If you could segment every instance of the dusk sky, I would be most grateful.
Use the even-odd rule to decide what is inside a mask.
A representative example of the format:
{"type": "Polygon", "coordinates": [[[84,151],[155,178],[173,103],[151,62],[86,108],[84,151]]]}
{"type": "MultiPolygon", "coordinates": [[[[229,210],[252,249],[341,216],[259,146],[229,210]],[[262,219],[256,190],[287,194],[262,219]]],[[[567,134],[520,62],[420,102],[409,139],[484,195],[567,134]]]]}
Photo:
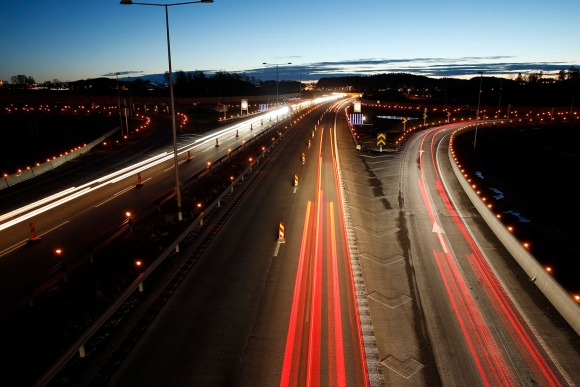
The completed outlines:
{"type": "MultiPolygon", "coordinates": [[[[262,63],[294,63],[280,68],[280,79],[299,79],[290,72],[303,73],[302,79],[316,79],[322,76],[356,73],[363,75],[386,72],[408,72],[431,76],[453,76],[470,77],[481,71],[490,76],[543,70],[548,75],[580,63],[580,0],[554,0],[549,2],[534,0],[443,1],[423,0],[406,1],[362,0],[353,1],[337,0],[215,0],[214,4],[193,4],[169,8],[173,70],[246,72],[264,80],[275,78],[275,69],[263,67],[262,63]]],[[[13,0],[3,2],[0,18],[0,80],[10,80],[11,76],[21,74],[33,76],[38,83],[55,78],[66,81],[97,77],[118,72],[134,76],[167,72],[167,54],[164,7],[120,5],[118,0],[95,1],[13,0]]]]}

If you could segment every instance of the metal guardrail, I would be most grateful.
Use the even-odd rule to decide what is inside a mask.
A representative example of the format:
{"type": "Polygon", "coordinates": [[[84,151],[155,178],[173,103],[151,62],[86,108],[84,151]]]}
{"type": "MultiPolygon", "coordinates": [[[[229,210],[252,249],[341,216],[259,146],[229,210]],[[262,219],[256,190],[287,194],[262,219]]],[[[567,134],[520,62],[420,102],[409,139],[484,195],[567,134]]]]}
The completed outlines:
{"type": "MultiPolygon", "coordinates": [[[[260,156],[256,160],[252,161],[246,170],[231,183],[229,187],[220,194],[207,208],[207,213],[203,212],[193,220],[189,226],[150,264],[148,268],[133,281],[126,289],[93,323],[57,360],[34,384],[35,387],[41,387],[46,385],[74,355],[75,353],[79,352],[80,356],[84,358],[85,352],[84,345],[132,294],[155,269],[177,248],[182,240],[197,227],[203,225],[203,220],[211,210],[220,205],[221,200],[227,195],[232,192],[236,185],[244,179],[260,161],[260,156]]],[[[262,160],[268,152],[290,133],[290,130],[284,132],[267,148],[261,154],[262,160]]],[[[189,184],[193,184],[194,180],[209,172],[208,167],[188,179],[189,184]]],[[[261,132],[247,142],[260,137],[276,127],[273,126],[261,132]]],[[[231,155],[233,151],[226,155],[215,161],[220,162],[225,158],[231,155]]],[[[289,114],[287,117],[278,123],[279,124],[291,118],[293,114],[289,114]]],[[[236,148],[236,151],[246,145],[241,145],[236,148]]],[[[126,225],[127,221],[123,223],[126,225]]]]}

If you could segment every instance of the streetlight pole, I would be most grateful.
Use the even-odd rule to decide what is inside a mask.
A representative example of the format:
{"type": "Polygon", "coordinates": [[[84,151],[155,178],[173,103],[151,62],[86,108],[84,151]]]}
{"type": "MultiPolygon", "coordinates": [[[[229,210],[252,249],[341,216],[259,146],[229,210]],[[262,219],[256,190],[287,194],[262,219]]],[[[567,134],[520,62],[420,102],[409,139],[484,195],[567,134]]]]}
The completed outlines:
{"type": "Polygon", "coordinates": [[[119,4],[126,5],[164,6],[165,10],[166,28],[169,74],[170,98],[171,105],[172,125],[174,156],[175,181],[176,187],[177,212],[179,221],[183,220],[182,209],[181,192],[178,167],[178,159],[176,139],[176,118],[174,98],[171,56],[168,11],[168,6],[175,6],[199,3],[213,3],[213,0],[202,0],[190,2],[185,2],[169,4],[158,4],[134,2],[131,0],[121,0],[119,4]]]}
{"type": "Polygon", "coordinates": [[[500,81],[500,90],[498,106],[498,118],[502,118],[500,116],[501,107],[501,103],[502,91],[503,81],[500,81]]]}
{"type": "Polygon", "coordinates": [[[448,95],[448,83],[446,83],[446,87],[445,102],[445,109],[447,109],[448,95]]]}
{"type": "MultiPolygon", "coordinates": [[[[301,102],[301,75],[303,74],[299,73],[298,76],[299,74],[299,99],[301,102]]],[[[311,73],[309,73],[304,74],[307,75],[311,73]]],[[[297,73],[293,73],[291,74],[295,74],[297,73]]]]}
{"type": "Polygon", "coordinates": [[[275,65],[276,67],[276,101],[277,107],[279,102],[278,83],[278,69],[279,65],[292,64],[291,62],[278,64],[269,63],[263,62],[263,65],[275,65]]]}
{"type": "Polygon", "coordinates": [[[570,116],[572,115],[574,103],[575,90],[576,86],[577,79],[574,79],[574,83],[572,97],[570,112],[570,116]]]}
{"type": "Polygon", "coordinates": [[[118,79],[118,75],[121,74],[117,72],[116,74],[116,78],[118,95],[118,107],[120,123],[121,135],[123,138],[123,128],[121,111],[120,98],[119,84],[118,79]]]}
{"type": "Polygon", "coordinates": [[[478,72],[479,75],[480,73],[480,83],[478,100],[478,104],[476,122],[475,134],[474,143],[474,151],[476,146],[477,132],[478,125],[480,110],[480,105],[482,90],[482,76],[483,72],[478,72]]]}
{"type": "Polygon", "coordinates": [[[131,86],[132,82],[133,82],[131,77],[129,77],[129,85],[128,89],[129,93],[129,109],[132,120],[133,118],[133,101],[131,91],[131,86]]]}

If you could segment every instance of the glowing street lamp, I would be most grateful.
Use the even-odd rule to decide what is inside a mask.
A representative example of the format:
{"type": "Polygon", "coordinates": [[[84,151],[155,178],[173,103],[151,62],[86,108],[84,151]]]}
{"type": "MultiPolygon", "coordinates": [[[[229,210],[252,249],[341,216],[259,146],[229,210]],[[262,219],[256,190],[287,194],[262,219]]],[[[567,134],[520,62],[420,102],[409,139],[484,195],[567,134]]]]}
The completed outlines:
{"type": "Polygon", "coordinates": [[[474,149],[475,151],[476,144],[477,132],[478,124],[480,113],[480,103],[482,91],[482,76],[483,72],[478,72],[479,75],[480,73],[480,83],[478,100],[478,104],[477,113],[475,130],[474,145],[474,149]]]}
{"type": "Polygon", "coordinates": [[[168,4],[158,4],[134,2],[131,0],[121,0],[119,4],[126,5],[161,6],[165,8],[166,30],[168,59],[169,73],[168,72],[170,91],[172,121],[172,131],[173,137],[175,177],[178,220],[183,220],[181,198],[181,191],[179,179],[177,146],[176,137],[176,119],[174,98],[173,85],[170,42],[169,24],[168,13],[168,7],[190,4],[203,3],[213,3],[213,0],[201,0],[197,1],[168,4]]]}

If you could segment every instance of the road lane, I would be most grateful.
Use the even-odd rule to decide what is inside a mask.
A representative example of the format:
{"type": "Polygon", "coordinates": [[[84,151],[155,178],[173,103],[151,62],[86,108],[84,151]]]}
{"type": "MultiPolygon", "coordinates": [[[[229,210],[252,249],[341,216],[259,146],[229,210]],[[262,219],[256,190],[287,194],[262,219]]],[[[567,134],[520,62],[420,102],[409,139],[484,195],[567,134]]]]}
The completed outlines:
{"type": "MultiPolygon", "coordinates": [[[[137,169],[131,169],[125,174],[112,173],[109,179],[96,178],[93,182],[85,183],[85,189],[73,190],[63,197],[52,199],[52,203],[59,200],[66,202],[31,217],[16,214],[6,217],[0,225],[0,262],[0,301],[15,294],[70,255],[89,245],[124,220],[125,211],[136,213],[170,190],[175,184],[173,173],[173,160],[170,155],[162,157],[155,157],[154,166],[141,172],[145,185],[139,189],[134,189],[137,182],[137,169]],[[37,234],[45,234],[47,230],[53,230],[39,242],[32,244],[23,244],[24,239],[29,236],[29,222],[34,222],[37,234]],[[10,218],[18,222],[6,229],[10,218]],[[57,248],[64,250],[61,255],[54,254],[57,248]],[[66,222],[66,226],[58,227],[66,222]]],[[[183,181],[204,168],[208,161],[212,161],[227,153],[227,148],[233,148],[255,136],[255,132],[271,125],[276,121],[275,115],[271,124],[269,119],[252,117],[247,123],[238,123],[205,136],[205,140],[196,139],[197,143],[180,146],[180,179],[183,181]],[[214,138],[220,135],[220,147],[215,147],[214,138]],[[188,149],[191,155],[191,162],[185,162],[188,149]],[[240,137],[234,136],[237,129],[240,137]]]]}
{"type": "MultiPolygon", "coordinates": [[[[439,273],[440,280],[438,285],[432,277],[428,280],[430,292],[443,282],[446,305],[437,304],[438,313],[443,308],[451,308],[454,318],[446,321],[445,325],[454,327],[455,332],[447,333],[456,337],[455,341],[463,347],[470,363],[444,355],[443,348],[438,359],[441,363],[449,362],[451,368],[461,366],[473,381],[477,381],[485,386],[527,384],[530,379],[542,385],[566,385],[572,380],[543,345],[542,340],[534,335],[533,330],[496,274],[455,211],[443,186],[437,163],[437,146],[455,126],[440,129],[436,128],[425,132],[410,147],[418,157],[418,169],[414,170],[417,180],[416,186],[421,195],[423,214],[415,213],[416,235],[423,234],[414,245],[423,248],[421,264],[431,273],[439,273]],[[430,232],[431,238],[425,238],[430,232]]],[[[413,186],[413,176],[408,176],[409,185],[413,186]]],[[[418,200],[415,204],[421,210],[421,204],[418,200]]],[[[445,374],[444,379],[451,375],[445,374]]]]}
{"type": "Polygon", "coordinates": [[[252,188],[197,262],[187,278],[133,349],[108,385],[157,385],[161,384],[216,385],[314,385],[318,386],[365,385],[356,310],[353,305],[352,280],[341,223],[330,126],[334,118],[327,115],[313,139],[310,132],[316,121],[306,119],[279,152],[252,188]],[[277,243],[280,221],[285,222],[285,243],[277,243]],[[299,186],[294,188],[294,174],[299,174],[299,186]],[[303,151],[307,156],[304,164],[300,158],[303,151]],[[308,148],[308,138],[313,145],[308,148]]]}

